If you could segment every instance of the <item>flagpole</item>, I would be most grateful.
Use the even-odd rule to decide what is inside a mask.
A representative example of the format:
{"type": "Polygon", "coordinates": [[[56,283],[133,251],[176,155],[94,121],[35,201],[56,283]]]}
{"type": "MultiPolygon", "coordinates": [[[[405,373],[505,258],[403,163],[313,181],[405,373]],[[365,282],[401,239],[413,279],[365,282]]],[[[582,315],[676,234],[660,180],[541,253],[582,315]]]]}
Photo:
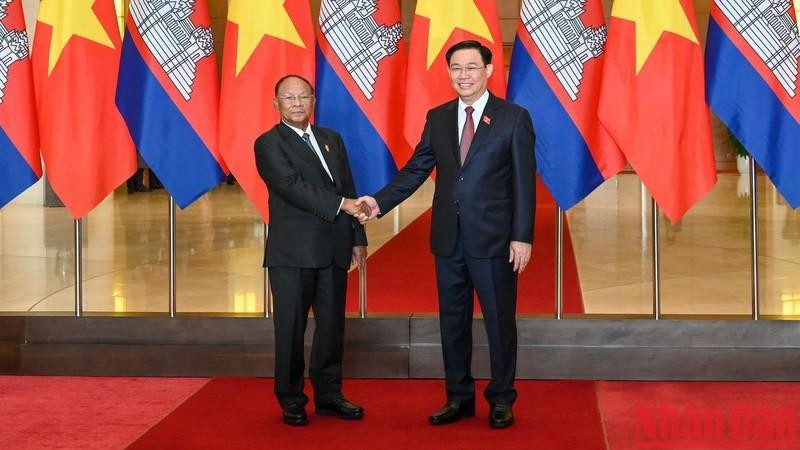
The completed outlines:
{"type": "Polygon", "coordinates": [[[760,315],[759,287],[758,254],[759,243],[758,234],[757,199],[757,181],[756,164],[754,158],[750,155],[749,160],[750,204],[751,236],[751,287],[752,309],[752,320],[760,320],[760,315]]]}
{"type": "MultiPolygon", "coordinates": [[[[272,310],[272,302],[270,286],[269,281],[269,276],[268,269],[265,265],[264,270],[264,281],[263,285],[264,293],[264,318],[268,320],[271,316],[272,310]]],[[[265,243],[264,247],[266,248],[266,242],[268,235],[269,229],[268,225],[264,222],[264,229],[265,243]]]]}
{"type": "Polygon", "coordinates": [[[82,219],[74,219],[75,245],[75,312],[75,316],[80,318],[83,314],[83,310],[82,277],[83,273],[82,260],[82,219]]]}
{"type": "Polygon", "coordinates": [[[363,319],[367,317],[367,264],[366,259],[361,266],[360,264],[358,268],[359,272],[359,316],[363,319]]]}
{"type": "Polygon", "coordinates": [[[556,300],[555,317],[557,320],[561,320],[563,316],[563,220],[564,216],[562,208],[559,205],[556,210],[556,231],[557,235],[556,244],[556,275],[555,284],[556,300]]]}
{"type": "Polygon", "coordinates": [[[652,221],[651,227],[652,231],[653,278],[653,316],[654,320],[661,320],[660,288],[660,263],[659,240],[659,209],[654,198],[651,197],[652,221]]]}
{"type": "Polygon", "coordinates": [[[170,194],[169,199],[169,317],[174,318],[176,314],[176,294],[175,259],[175,232],[176,228],[175,219],[175,211],[176,211],[174,198],[170,194]]]}

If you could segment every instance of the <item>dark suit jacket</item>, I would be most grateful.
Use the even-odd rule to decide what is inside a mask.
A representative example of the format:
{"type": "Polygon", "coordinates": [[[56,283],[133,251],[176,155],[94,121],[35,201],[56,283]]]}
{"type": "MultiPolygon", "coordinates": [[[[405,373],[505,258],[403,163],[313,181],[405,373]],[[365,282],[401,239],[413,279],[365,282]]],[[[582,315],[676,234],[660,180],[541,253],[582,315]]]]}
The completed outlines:
{"type": "Polygon", "coordinates": [[[508,256],[510,241],[532,242],[535,205],[535,180],[534,133],[529,113],[523,108],[490,94],[468,153],[463,168],[460,163],[457,114],[458,100],[454,100],[429,111],[422,137],[412,156],[393,181],[375,195],[381,212],[385,214],[410,195],[424,182],[435,166],[437,170],[431,228],[431,250],[438,256],[452,256],[459,233],[467,255],[480,258],[508,256]]]}
{"type": "Polygon", "coordinates": [[[311,127],[334,180],[330,180],[317,156],[293,130],[281,122],[269,131],[260,136],[254,144],[256,163],[259,173],[266,183],[269,191],[269,204],[270,226],[264,261],[264,267],[275,267],[323,268],[333,263],[344,269],[349,269],[353,245],[367,245],[364,229],[357,221],[343,211],[337,213],[342,197],[355,198],[355,189],[344,145],[340,135],[329,129],[311,127]]]}

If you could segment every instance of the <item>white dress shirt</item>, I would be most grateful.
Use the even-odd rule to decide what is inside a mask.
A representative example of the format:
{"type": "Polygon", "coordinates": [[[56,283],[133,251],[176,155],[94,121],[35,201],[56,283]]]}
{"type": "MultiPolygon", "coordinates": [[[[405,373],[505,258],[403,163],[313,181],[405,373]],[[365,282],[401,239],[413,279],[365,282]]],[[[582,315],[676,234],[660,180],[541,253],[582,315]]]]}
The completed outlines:
{"type": "Polygon", "coordinates": [[[313,149],[322,165],[332,182],[333,180],[332,175],[324,158],[322,154],[318,143],[311,128],[310,124],[308,124],[305,130],[302,130],[289,124],[284,121],[283,123],[298,134],[302,140],[304,134],[309,134],[313,149]]]}
{"type": "Polygon", "coordinates": [[[489,93],[487,89],[472,105],[468,105],[459,98],[458,103],[458,130],[459,142],[463,133],[463,129],[467,116],[465,109],[468,106],[472,106],[474,109],[472,113],[473,123],[476,131],[479,124],[479,119],[483,117],[483,112],[488,101],[489,93]]]}
{"type": "MultiPolygon", "coordinates": [[[[283,121],[283,123],[291,129],[298,134],[301,139],[303,138],[303,134],[308,133],[313,149],[322,165],[325,171],[328,175],[331,181],[334,181],[332,175],[324,158],[322,154],[318,143],[311,128],[310,123],[307,125],[306,130],[302,130],[287,123],[288,122],[283,121]]],[[[342,197],[337,213],[340,212],[344,201],[344,197],[342,197]]]]}

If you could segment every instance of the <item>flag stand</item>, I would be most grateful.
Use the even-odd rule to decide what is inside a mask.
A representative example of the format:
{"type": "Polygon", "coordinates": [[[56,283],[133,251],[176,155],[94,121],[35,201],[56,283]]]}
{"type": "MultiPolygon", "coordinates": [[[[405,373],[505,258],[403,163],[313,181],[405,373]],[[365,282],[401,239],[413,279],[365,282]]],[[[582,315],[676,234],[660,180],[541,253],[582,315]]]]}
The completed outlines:
{"type": "Polygon", "coordinates": [[[74,219],[75,257],[75,316],[80,318],[83,314],[83,298],[82,279],[83,275],[82,258],[82,219],[74,219]]]}
{"type": "Polygon", "coordinates": [[[659,208],[653,197],[651,197],[652,221],[651,227],[652,231],[652,246],[653,268],[653,320],[661,320],[660,283],[660,262],[659,239],[659,208]]]}
{"type": "MultiPolygon", "coordinates": [[[[269,281],[269,276],[268,269],[265,265],[264,270],[264,283],[263,287],[264,291],[264,318],[268,320],[271,316],[273,310],[271,293],[269,281]]],[[[266,248],[266,242],[268,235],[269,229],[268,225],[264,222],[264,229],[265,243],[264,247],[266,248]]]]}
{"type": "Polygon", "coordinates": [[[556,252],[556,267],[555,290],[556,295],[555,310],[555,319],[561,320],[563,316],[563,231],[563,222],[564,214],[561,207],[557,205],[556,212],[556,252]]]}
{"type": "Polygon", "coordinates": [[[752,320],[760,320],[760,315],[759,289],[758,254],[759,243],[758,236],[757,205],[757,181],[756,164],[754,158],[750,155],[749,160],[750,204],[751,234],[751,287],[752,309],[752,320]]]}
{"type": "Polygon", "coordinates": [[[169,199],[169,317],[174,318],[176,314],[176,294],[175,271],[175,232],[176,228],[175,219],[175,203],[174,199],[170,194],[169,199]]]}

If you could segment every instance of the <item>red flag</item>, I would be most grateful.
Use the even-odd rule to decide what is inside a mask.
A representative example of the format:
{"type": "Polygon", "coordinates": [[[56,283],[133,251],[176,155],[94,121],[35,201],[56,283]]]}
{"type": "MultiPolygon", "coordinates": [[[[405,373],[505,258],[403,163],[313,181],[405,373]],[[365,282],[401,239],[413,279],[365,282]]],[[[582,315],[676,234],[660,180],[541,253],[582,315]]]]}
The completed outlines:
{"type": "Polygon", "coordinates": [[[267,1],[261,0],[231,0],[229,5],[222,70],[222,81],[220,107],[220,149],[226,163],[245,192],[260,212],[265,222],[269,219],[267,205],[268,196],[266,186],[256,170],[253,145],[257,137],[274,126],[280,120],[271,100],[274,96],[274,86],[278,79],[290,73],[297,74],[313,82],[314,78],[314,33],[308,0],[267,1]]]}
{"type": "Polygon", "coordinates": [[[40,9],[32,55],[39,116],[41,146],[47,174],[54,190],[75,218],[83,217],[136,170],[136,155],[130,136],[115,103],[115,97],[121,48],[120,31],[112,0],[41,0],[40,9]]]}
{"type": "Polygon", "coordinates": [[[688,209],[710,191],[716,182],[716,170],[711,138],[709,113],[705,98],[703,64],[692,0],[616,0],[613,5],[609,28],[609,40],[604,68],[599,111],[600,120],[615,140],[658,204],[673,223],[678,221],[688,209]]]}
{"type": "Polygon", "coordinates": [[[28,56],[28,42],[21,0],[14,0],[10,2],[0,2],[0,47],[0,53],[5,54],[0,60],[0,207],[2,207],[40,178],[42,174],[39,151],[39,142],[30,58],[28,56]]]}
{"type": "Polygon", "coordinates": [[[415,146],[419,140],[423,129],[427,111],[454,98],[455,94],[452,89],[445,59],[446,50],[459,41],[471,39],[477,40],[491,49],[493,54],[494,73],[489,79],[488,88],[495,95],[504,97],[506,92],[503,48],[495,0],[418,0],[410,38],[406,88],[408,99],[405,110],[404,136],[410,145],[415,146]]]}

